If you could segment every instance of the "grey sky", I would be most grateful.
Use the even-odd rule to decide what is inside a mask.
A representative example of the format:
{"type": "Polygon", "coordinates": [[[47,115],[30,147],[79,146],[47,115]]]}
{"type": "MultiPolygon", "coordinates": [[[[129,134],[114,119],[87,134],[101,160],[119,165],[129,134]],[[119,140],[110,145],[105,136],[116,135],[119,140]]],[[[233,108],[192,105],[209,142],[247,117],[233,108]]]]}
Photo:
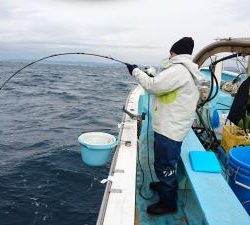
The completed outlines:
{"type": "Polygon", "coordinates": [[[31,0],[0,0],[0,60],[21,58],[32,59],[45,56],[49,54],[73,51],[84,51],[107,55],[134,63],[160,63],[163,58],[168,56],[168,50],[175,41],[184,36],[192,36],[195,41],[195,48],[194,52],[198,52],[201,48],[210,43],[217,37],[243,37],[250,36],[250,21],[248,0],[235,1],[229,0],[211,0],[207,1],[191,0],[187,1],[181,0],[174,0],[170,1],[164,0],[41,0],[37,1],[31,0]]]}

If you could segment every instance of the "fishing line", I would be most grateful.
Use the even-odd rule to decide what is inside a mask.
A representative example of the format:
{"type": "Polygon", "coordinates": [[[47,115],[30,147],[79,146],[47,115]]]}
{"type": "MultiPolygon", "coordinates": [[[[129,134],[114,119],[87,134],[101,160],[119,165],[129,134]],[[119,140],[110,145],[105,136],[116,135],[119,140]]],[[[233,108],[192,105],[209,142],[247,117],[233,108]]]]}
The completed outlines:
{"type": "Polygon", "coordinates": [[[85,55],[98,57],[107,59],[118,62],[119,63],[123,64],[127,66],[129,64],[127,63],[122,61],[111,57],[97,54],[81,52],[76,52],[72,53],[62,53],[50,55],[39,59],[32,62],[24,66],[18,70],[6,79],[4,82],[0,87],[0,92],[8,82],[14,77],[18,74],[24,69],[34,64],[49,58],[60,56],[69,55],[85,55]]]}

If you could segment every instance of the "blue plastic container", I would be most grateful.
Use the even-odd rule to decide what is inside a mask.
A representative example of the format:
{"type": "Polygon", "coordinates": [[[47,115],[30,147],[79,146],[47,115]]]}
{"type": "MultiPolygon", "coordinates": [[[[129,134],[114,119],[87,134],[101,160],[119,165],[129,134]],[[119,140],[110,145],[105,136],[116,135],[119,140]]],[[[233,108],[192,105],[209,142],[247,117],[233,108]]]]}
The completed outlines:
{"type": "Polygon", "coordinates": [[[232,189],[244,207],[250,216],[250,147],[248,146],[240,146],[242,147],[238,147],[232,148],[229,152],[229,161],[228,165],[229,173],[229,184],[232,189]]]}
{"type": "Polygon", "coordinates": [[[211,118],[211,124],[212,128],[218,128],[220,124],[220,120],[218,111],[216,110],[214,110],[212,115],[211,118]]]}
{"type": "Polygon", "coordinates": [[[116,137],[110,134],[101,132],[88,132],[90,133],[85,133],[80,135],[78,138],[80,145],[81,156],[84,163],[91,166],[101,166],[106,164],[109,158],[110,154],[112,150],[118,143],[119,142],[116,137]]]}

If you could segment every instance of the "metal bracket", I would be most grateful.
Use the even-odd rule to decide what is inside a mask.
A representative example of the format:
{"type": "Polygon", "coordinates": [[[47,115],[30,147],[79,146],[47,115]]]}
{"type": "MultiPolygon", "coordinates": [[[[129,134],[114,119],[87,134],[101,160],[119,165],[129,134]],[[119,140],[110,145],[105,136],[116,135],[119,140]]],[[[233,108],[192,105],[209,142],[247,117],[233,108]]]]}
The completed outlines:
{"type": "Polygon", "coordinates": [[[125,141],[125,145],[126,147],[130,147],[131,145],[131,141],[125,141]]]}
{"type": "Polygon", "coordinates": [[[114,173],[123,173],[126,172],[122,169],[116,169],[115,168],[114,173]]]}

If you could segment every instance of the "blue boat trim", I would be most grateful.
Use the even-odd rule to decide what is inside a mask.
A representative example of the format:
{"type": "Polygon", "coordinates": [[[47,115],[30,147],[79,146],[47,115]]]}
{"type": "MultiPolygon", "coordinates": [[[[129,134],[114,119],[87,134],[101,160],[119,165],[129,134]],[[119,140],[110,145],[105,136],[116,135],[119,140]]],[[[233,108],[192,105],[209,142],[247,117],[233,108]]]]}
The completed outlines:
{"type": "Polygon", "coordinates": [[[205,151],[204,147],[202,146],[194,132],[191,129],[183,143],[181,156],[186,172],[196,196],[202,210],[206,223],[210,225],[235,225],[233,224],[250,225],[250,218],[245,210],[229,186],[222,174],[214,173],[197,173],[193,171],[190,163],[189,156],[189,152],[193,149],[200,149],[200,151],[205,151]]]}

